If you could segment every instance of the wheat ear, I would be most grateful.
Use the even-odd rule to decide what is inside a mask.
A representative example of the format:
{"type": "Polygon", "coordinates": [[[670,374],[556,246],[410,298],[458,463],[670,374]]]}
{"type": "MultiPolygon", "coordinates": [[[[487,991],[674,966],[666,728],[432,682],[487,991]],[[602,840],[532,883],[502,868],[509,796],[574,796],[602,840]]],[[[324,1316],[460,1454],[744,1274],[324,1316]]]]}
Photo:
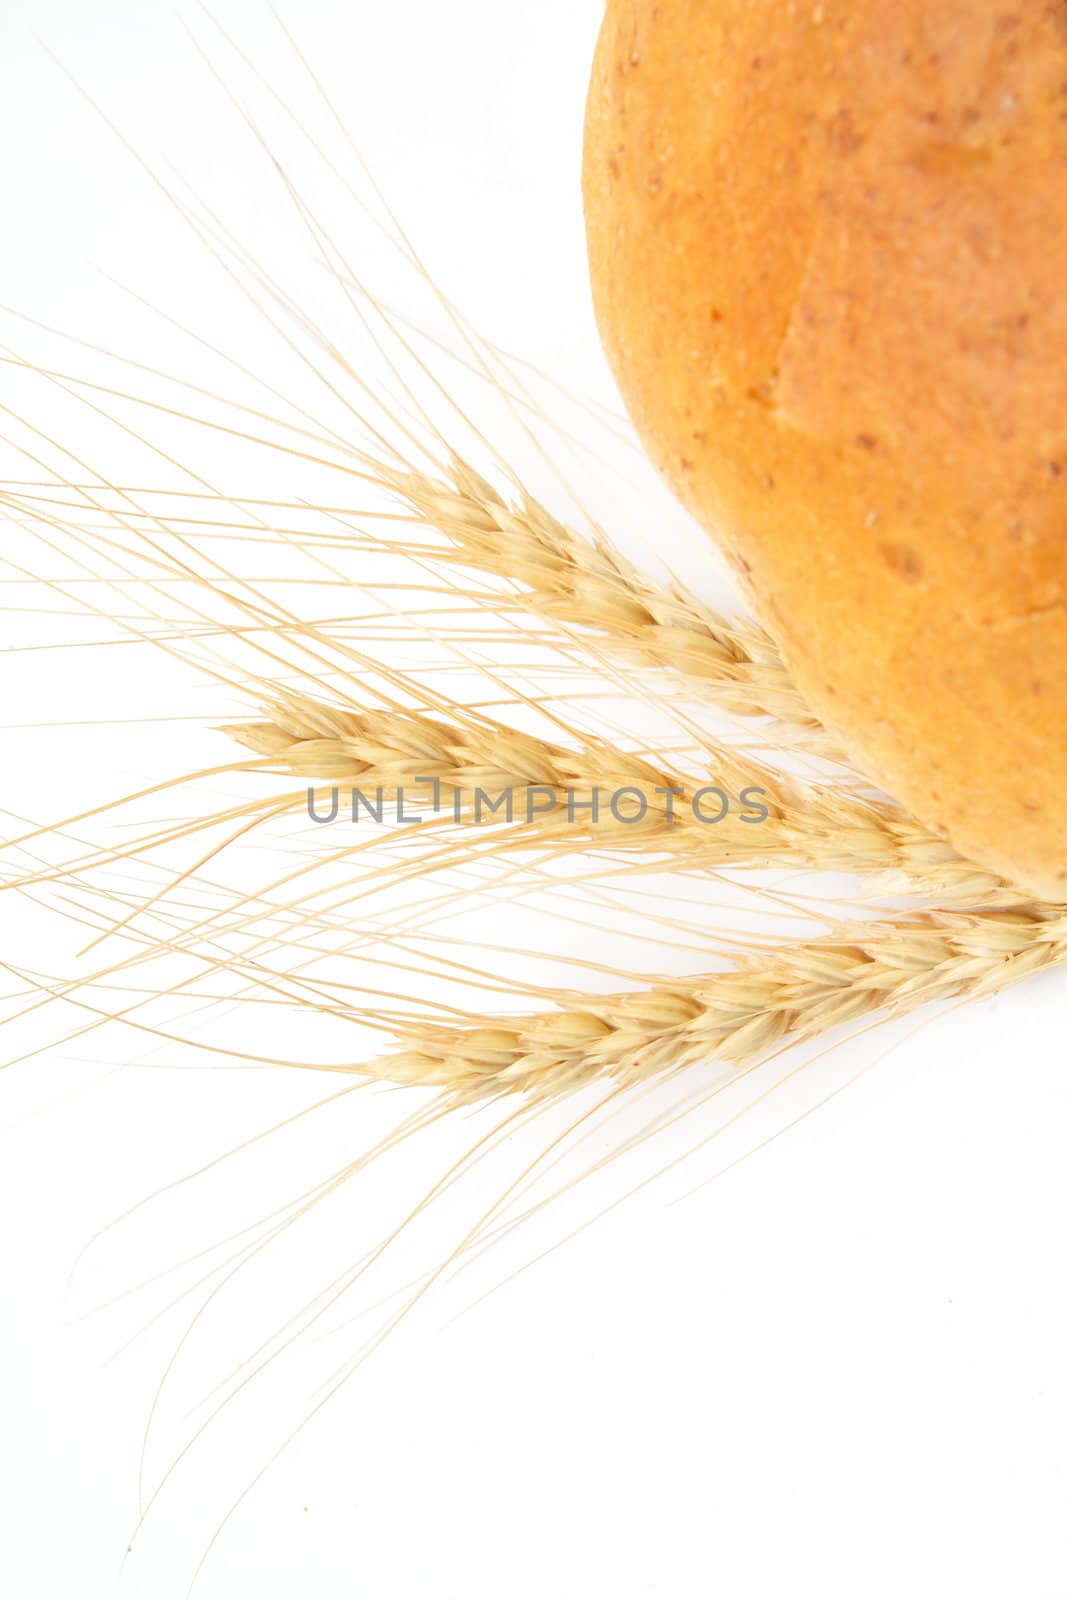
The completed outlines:
{"type": "Polygon", "coordinates": [[[382,479],[417,519],[445,535],[462,559],[484,572],[519,583],[523,606],[540,617],[587,631],[631,664],[676,671],[709,689],[717,707],[732,714],[770,716],[803,732],[805,744],[832,758],[840,757],[834,741],[811,712],[792,681],[772,638],[754,622],[731,622],[676,585],[658,585],[617,552],[600,532],[588,539],[565,524],[523,489],[510,504],[469,465],[455,456],[449,482],[416,471],[393,471],[382,466],[382,479]]]}
{"type": "MultiPolygon", "coordinates": [[[[906,813],[868,802],[829,787],[790,780],[736,751],[713,746],[707,781],[663,770],[603,740],[589,740],[572,750],[455,707],[448,722],[416,711],[339,709],[297,693],[264,708],[267,721],[230,725],[225,731],[275,769],[317,782],[350,783],[395,802],[399,790],[437,781],[443,802],[457,822],[478,818],[477,789],[491,800],[512,792],[516,820],[524,819],[526,793],[535,788],[553,791],[554,808],[538,812],[526,829],[532,843],[628,845],[682,851],[687,865],[720,866],[794,865],[817,870],[883,875],[894,887],[949,897],[957,904],[1016,905],[1020,895],[995,876],[967,862],[945,841],[932,835],[906,813]],[[722,822],[701,821],[692,802],[705,783],[721,785],[734,803],[722,822]],[[640,822],[621,822],[609,808],[609,795],[629,788],[644,796],[648,807],[640,822]],[[746,790],[758,791],[769,816],[759,824],[744,821],[736,803],[746,790]],[[602,798],[598,820],[590,824],[589,802],[598,790],[602,798]]],[[[500,820],[486,807],[488,821],[500,820]]]]}
{"type": "Polygon", "coordinates": [[[602,998],[559,993],[555,1011],[463,1027],[415,1026],[401,1032],[404,1049],[357,1070],[383,1082],[442,1087],[462,1100],[514,1092],[534,1098],[553,1098],[602,1078],[632,1084],[700,1062],[721,1061],[740,1068],[757,1061],[781,1041],[804,1041],[879,1012],[888,1018],[958,997],[986,995],[1067,959],[1067,916],[937,913],[898,922],[854,925],[835,936],[740,959],[733,970],[702,977],[677,979],[646,991],[602,998]]]}

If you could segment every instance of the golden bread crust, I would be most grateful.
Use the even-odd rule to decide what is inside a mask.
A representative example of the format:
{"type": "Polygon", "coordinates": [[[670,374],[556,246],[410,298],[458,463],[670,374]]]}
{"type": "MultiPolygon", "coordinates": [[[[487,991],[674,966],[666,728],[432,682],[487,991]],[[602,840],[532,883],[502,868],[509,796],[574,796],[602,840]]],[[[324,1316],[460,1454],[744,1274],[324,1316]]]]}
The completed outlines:
{"type": "Polygon", "coordinates": [[[636,426],[671,485],[726,549],[806,696],[864,769],[967,854],[1047,898],[1067,899],[1067,7],[1040,0],[609,0],[587,106],[584,190],[594,299],[604,344],[636,426]]]}

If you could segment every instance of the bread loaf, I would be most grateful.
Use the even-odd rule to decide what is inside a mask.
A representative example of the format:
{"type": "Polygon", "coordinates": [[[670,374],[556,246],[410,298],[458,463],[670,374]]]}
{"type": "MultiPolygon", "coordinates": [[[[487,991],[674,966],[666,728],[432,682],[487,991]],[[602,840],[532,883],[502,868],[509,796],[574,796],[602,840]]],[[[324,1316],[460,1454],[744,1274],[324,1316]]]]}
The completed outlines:
{"type": "Polygon", "coordinates": [[[1067,5],[1040,0],[609,0],[587,106],[584,188],[593,294],[603,342],[638,431],[673,488],[725,549],[808,700],[869,775],[967,854],[1047,898],[1067,898],[1067,5]]]}

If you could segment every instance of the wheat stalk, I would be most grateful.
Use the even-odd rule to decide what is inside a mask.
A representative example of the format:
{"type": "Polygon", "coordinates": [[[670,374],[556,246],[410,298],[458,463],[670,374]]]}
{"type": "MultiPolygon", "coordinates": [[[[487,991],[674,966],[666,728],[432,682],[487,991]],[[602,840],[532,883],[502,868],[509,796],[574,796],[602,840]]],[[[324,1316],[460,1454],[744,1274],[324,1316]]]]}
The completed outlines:
{"type": "Polygon", "coordinates": [[[710,689],[716,706],[730,714],[771,717],[802,731],[805,744],[828,758],[840,759],[839,749],[798,692],[773,640],[757,623],[729,621],[677,585],[658,585],[617,552],[599,530],[591,540],[571,529],[524,489],[511,504],[462,459],[453,456],[451,481],[438,480],[416,469],[400,472],[381,466],[382,481],[397,494],[416,518],[442,532],[465,561],[490,574],[520,583],[525,607],[542,618],[589,632],[632,665],[672,670],[710,689]]]}
{"type": "Polygon", "coordinates": [[[711,747],[711,778],[734,802],[747,791],[758,791],[769,814],[760,824],[745,821],[735,804],[720,823],[703,822],[693,804],[705,782],[658,768],[604,740],[587,740],[573,750],[455,707],[449,722],[416,711],[340,709],[295,693],[264,708],[266,721],[228,726],[225,731],[275,769],[317,782],[351,783],[395,804],[401,790],[414,791],[432,780],[440,786],[440,801],[457,823],[479,818],[478,790],[493,801],[510,792],[516,819],[526,817],[526,795],[535,788],[551,791],[555,804],[527,820],[532,842],[568,841],[577,847],[589,841],[678,850],[688,863],[719,866],[792,865],[818,870],[880,875],[895,887],[949,897],[957,904],[1016,905],[1021,896],[996,876],[964,860],[949,843],[929,833],[908,814],[828,787],[789,779],[731,749],[711,747]],[[637,791],[647,802],[641,821],[622,821],[610,810],[609,796],[624,790],[637,791]],[[597,821],[588,809],[595,793],[601,796],[597,821]]]}
{"type": "Polygon", "coordinates": [[[554,1011],[465,1027],[415,1026],[400,1031],[404,1049],[360,1069],[376,1080],[442,1088],[463,1101],[511,1092],[543,1100],[605,1078],[629,1085],[701,1062],[722,1061],[739,1068],[757,1061],[781,1041],[801,1042],[879,1012],[887,1018],[958,997],[987,995],[1067,959],[1067,917],[1035,910],[1025,914],[936,914],[897,922],[854,925],[831,937],[739,959],[732,970],[604,998],[559,993],[554,1011]]]}

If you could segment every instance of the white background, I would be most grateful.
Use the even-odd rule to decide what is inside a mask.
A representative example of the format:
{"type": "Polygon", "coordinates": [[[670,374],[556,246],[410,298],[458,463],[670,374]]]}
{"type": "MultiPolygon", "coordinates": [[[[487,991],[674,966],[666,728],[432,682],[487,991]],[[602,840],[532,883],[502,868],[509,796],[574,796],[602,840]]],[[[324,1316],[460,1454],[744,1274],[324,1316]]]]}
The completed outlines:
{"type": "MultiPolygon", "coordinates": [[[[674,1185],[653,1186],[510,1283],[509,1275],[628,1186],[608,1175],[589,1204],[577,1193],[549,1235],[513,1239],[487,1258],[473,1288],[433,1295],[312,1421],[238,1508],[196,1580],[202,1598],[309,1595],[321,1600],[595,1600],[770,1600],[782,1596],[1067,1596],[1067,1432],[1063,1021],[1067,988],[1054,976],[996,1000],[839,1050],[782,1087],[771,1121],[746,1120],[724,1154],[698,1154],[674,1185]],[[854,1084],[764,1148],[754,1148],[859,1072],[854,1084]]],[[[300,1075],[138,1069],[143,1043],[79,1041],[25,1061],[0,1079],[0,1592],[14,1600],[166,1600],[183,1594],[208,1540],[231,1503],[360,1336],[341,1327],[184,1463],[119,1569],[136,1517],[137,1468],[148,1409],[197,1299],[121,1348],[191,1274],[85,1314],[223,1236],[252,1216],[382,1134],[394,1109],[358,1098],[242,1167],[227,1164],[80,1254],[99,1229],[151,1193],[335,1087],[300,1075]]],[[[439,282],[486,335],[577,390],[611,400],[585,284],[578,177],[583,96],[600,10],[594,0],[390,0],[390,4],[305,2],[282,9],[439,282]]],[[[14,310],[128,351],[149,326],[95,268],[102,268],[215,337],[243,341],[164,198],[70,80],[85,88],[157,172],[179,171],[229,224],[303,262],[270,174],[188,38],[184,20],[233,84],[245,81],[196,6],[0,0],[1,300],[14,310]]],[[[22,614],[5,624],[3,806],[44,821],[179,770],[187,749],[208,765],[217,746],[197,743],[200,702],[168,668],[71,667],[63,652],[25,647],[64,638],[63,618],[22,614]],[[190,725],[141,722],[125,741],[93,720],[149,718],[162,704],[190,725]]],[[[269,1283],[238,1294],[183,1359],[188,1389],[170,1404],[148,1451],[149,1486],[179,1451],[216,1361],[249,1350],[307,1264],[282,1257],[269,1283]]],[[[446,1129],[426,1173],[414,1151],[391,1163],[321,1249],[323,1282],[347,1260],[347,1226],[374,1240],[471,1137],[446,1129]]],[[[267,8],[225,0],[212,12],[272,76],[299,116],[315,107],[267,8]]],[[[59,972],[77,946],[18,896],[1,897],[0,955],[59,972]]],[[[700,541],[651,483],[635,521],[700,541]]],[[[474,1204],[490,1204],[523,1161],[508,1149],[474,1184],[474,1204]]],[[[465,1226],[445,1205],[440,1218],[442,1255],[465,1226]]],[[[26,324],[4,321],[7,348],[33,346],[26,324]]],[[[686,1145],[678,1137],[658,1151],[664,1165],[686,1145]]],[[[360,1287],[347,1314],[374,1309],[360,1287]]]]}

